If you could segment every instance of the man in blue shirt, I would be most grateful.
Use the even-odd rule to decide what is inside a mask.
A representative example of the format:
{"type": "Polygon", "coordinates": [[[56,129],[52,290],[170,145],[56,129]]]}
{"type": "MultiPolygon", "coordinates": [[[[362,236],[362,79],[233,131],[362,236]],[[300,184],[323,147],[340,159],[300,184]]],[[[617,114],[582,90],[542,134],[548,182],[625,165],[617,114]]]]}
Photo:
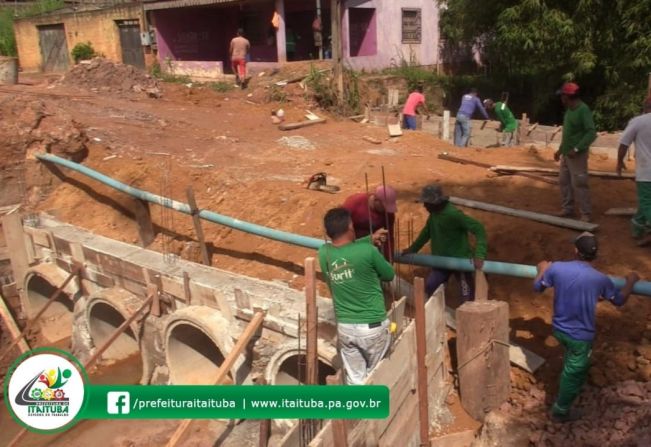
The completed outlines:
{"type": "Polygon", "coordinates": [[[584,232],[575,239],[576,260],[565,262],[554,262],[542,261],[537,265],[538,273],[534,283],[534,291],[541,292],[550,287],[554,287],[554,300],[552,324],[554,337],[563,345],[565,351],[558,395],[551,412],[553,419],[561,423],[579,418],[576,413],[570,413],[570,407],[579,394],[588,374],[595,330],[596,304],[601,297],[616,306],[624,305],[639,277],[636,273],[628,273],[624,287],[619,291],[610,278],[592,267],[591,262],[597,257],[598,245],[594,234],[584,232]]]}
{"type": "Polygon", "coordinates": [[[477,89],[473,88],[467,94],[463,96],[461,104],[456,117],[454,140],[455,146],[466,147],[470,137],[471,123],[471,119],[475,111],[479,110],[486,120],[490,119],[481,101],[478,97],[478,93],[477,89]]]}

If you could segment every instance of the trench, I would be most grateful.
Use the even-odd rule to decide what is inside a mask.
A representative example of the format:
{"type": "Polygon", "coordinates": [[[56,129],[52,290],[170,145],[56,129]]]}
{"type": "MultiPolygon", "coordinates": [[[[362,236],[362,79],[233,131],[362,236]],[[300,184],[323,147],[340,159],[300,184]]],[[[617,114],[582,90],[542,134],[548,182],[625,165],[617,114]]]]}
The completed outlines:
{"type": "Polygon", "coordinates": [[[167,359],[171,382],[175,384],[212,384],[217,371],[224,360],[224,355],[214,341],[202,330],[193,324],[182,322],[176,323],[169,333],[166,345],[167,359]]]}
{"type": "MultiPolygon", "coordinates": [[[[43,335],[49,342],[55,342],[70,336],[72,332],[73,314],[74,304],[72,298],[63,290],[57,298],[48,308],[40,318],[39,323],[43,335]]],[[[58,288],[41,276],[37,274],[33,274],[28,279],[26,285],[26,294],[30,311],[30,315],[34,315],[43,307],[50,297],[58,288]]]]}

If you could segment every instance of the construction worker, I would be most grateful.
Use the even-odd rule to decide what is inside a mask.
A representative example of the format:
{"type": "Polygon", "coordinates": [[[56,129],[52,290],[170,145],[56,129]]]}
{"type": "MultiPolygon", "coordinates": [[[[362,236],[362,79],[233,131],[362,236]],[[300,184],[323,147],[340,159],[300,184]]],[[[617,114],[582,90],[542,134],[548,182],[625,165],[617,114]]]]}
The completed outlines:
{"type": "Polygon", "coordinates": [[[376,188],[375,193],[359,193],[349,196],[344,202],[342,206],[350,212],[356,237],[362,238],[371,234],[381,228],[388,230],[388,242],[383,245],[383,253],[386,259],[391,262],[393,255],[391,252],[394,247],[394,232],[395,214],[397,210],[397,205],[396,192],[390,185],[385,187],[381,185],[376,188]]]}
{"type": "Polygon", "coordinates": [[[383,294],[380,281],[392,281],[395,275],[393,268],[372,244],[381,244],[386,235],[386,229],[378,230],[372,235],[357,240],[350,212],[344,208],[335,208],[328,211],[324,218],[325,231],[331,242],[321,246],[318,251],[320,266],[332,295],[337,323],[338,346],[345,373],[345,383],[353,385],[362,384],[369,374],[386,354],[390,345],[390,324],[386,314],[383,294]]]}
{"type": "MultiPolygon", "coordinates": [[[[429,241],[432,255],[471,259],[476,270],[481,270],[487,253],[487,244],[485,228],[480,222],[466,215],[449,202],[449,197],[444,195],[440,185],[432,184],[423,188],[418,201],[422,203],[429,214],[426,224],[415,241],[402,254],[416,253],[429,241]],[[474,235],[476,242],[474,251],[471,247],[468,238],[469,233],[474,235]]],[[[461,287],[461,294],[463,301],[474,299],[474,288],[472,272],[454,272],[445,269],[433,268],[426,279],[426,292],[429,297],[441,285],[446,283],[453,273],[458,279],[461,287]]]]}
{"type": "Polygon", "coordinates": [[[580,414],[570,411],[571,405],[579,394],[588,374],[595,330],[596,304],[601,297],[616,306],[624,305],[639,277],[636,273],[629,273],[623,288],[619,291],[609,277],[593,268],[591,263],[596,259],[598,251],[597,239],[593,234],[586,232],[577,237],[574,242],[576,259],[572,261],[562,262],[541,261],[537,267],[538,274],[534,282],[534,289],[539,293],[550,287],[554,287],[554,298],[552,327],[554,336],[565,349],[563,364],[558,395],[551,411],[552,418],[560,423],[578,419],[580,414]]]}
{"type": "Polygon", "coordinates": [[[243,29],[239,28],[236,37],[231,40],[229,52],[231,60],[232,69],[236,77],[236,84],[244,88],[246,87],[247,77],[246,64],[248,55],[250,48],[250,43],[247,39],[243,37],[243,29]]]}
{"type": "Polygon", "coordinates": [[[559,214],[560,217],[574,217],[574,201],[575,195],[578,202],[582,221],[589,222],[591,218],[591,205],[588,180],[588,167],[589,147],[595,140],[597,136],[592,114],[589,108],[579,97],[579,85],[570,82],[563,84],[561,89],[557,91],[566,110],[564,117],[561,145],[554,156],[555,161],[560,161],[560,172],[559,177],[562,202],[562,210],[559,214]]]}
{"type": "Polygon", "coordinates": [[[469,92],[462,97],[462,101],[456,117],[454,141],[455,146],[462,147],[466,147],[470,138],[471,124],[471,118],[478,109],[485,119],[489,121],[489,117],[478,96],[478,90],[475,88],[471,88],[469,92]]]}
{"type": "Polygon", "coordinates": [[[505,103],[500,101],[495,103],[492,99],[486,99],[484,102],[484,106],[487,111],[493,110],[501,126],[496,130],[502,133],[502,139],[501,144],[502,146],[511,147],[515,144],[516,138],[515,138],[518,127],[518,123],[512,112],[505,103]]]}
{"type": "Polygon", "coordinates": [[[635,142],[636,170],[635,174],[638,202],[638,209],[631,221],[633,237],[638,238],[646,237],[640,241],[640,245],[649,242],[651,230],[651,96],[645,100],[643,107],[643,114],[631,120],[622,134],[618,152],[617,173],[621,176],[622,170],[626,169],[624,159],[631,144],[635,142]]]}
{"type": "Polygon", "coordinates": [[[423,84],[419,82],[414,91],[410,93],[405,103],[403,110],[404,129],[417,130],[417,121],[416,117],[417,113],[424,114],[428,120],[430,115],[425,103],[425,97],[423,93],[424,89],[423,84]]]}

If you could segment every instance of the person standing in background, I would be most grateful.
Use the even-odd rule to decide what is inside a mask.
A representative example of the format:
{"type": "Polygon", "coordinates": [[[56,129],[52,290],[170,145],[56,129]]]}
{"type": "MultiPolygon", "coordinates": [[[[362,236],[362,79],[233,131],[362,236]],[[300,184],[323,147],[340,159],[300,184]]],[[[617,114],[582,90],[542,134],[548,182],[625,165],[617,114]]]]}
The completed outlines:
{"type": "Polygon", "coordinates": [[[470,138],[471,126],[471,118],[478,109],[483,116],[487,121],[489,117],[478,96],[478,92],[476,88],[472,88],[468,93],[463,96],[461,104],[456,117],[454,140],[455,146],[462,147],[466,147],[470,138]]]}

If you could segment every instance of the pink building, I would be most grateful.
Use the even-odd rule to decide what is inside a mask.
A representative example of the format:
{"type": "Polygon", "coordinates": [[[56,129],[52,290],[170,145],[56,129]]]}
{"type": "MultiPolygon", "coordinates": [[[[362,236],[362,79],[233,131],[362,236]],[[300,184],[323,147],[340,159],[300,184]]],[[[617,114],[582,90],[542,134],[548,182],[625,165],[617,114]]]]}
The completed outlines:
{"type": "MultiPolygon", "coordinates": [[[[150,25],[154,31],[159,63],[163,68],[201,78],[217,77],[230,71],[228,50],[230,40],[240,27],[251,43],[250,68],[273,66],[286,61],[318,59],[330,55],[330,0],[145,0],[144,7],[150,25]],[[313,29],[316,17],[320,17],[322,46],[318,46],[318,38],[313,29]]],[[[439,11],[435,0],[345,0],[342,9],[342,39],[345,61],[351,68],[371,70],[386,68],[404,59],[420,65],[433,65],[439,63],[439,11]]]]}

